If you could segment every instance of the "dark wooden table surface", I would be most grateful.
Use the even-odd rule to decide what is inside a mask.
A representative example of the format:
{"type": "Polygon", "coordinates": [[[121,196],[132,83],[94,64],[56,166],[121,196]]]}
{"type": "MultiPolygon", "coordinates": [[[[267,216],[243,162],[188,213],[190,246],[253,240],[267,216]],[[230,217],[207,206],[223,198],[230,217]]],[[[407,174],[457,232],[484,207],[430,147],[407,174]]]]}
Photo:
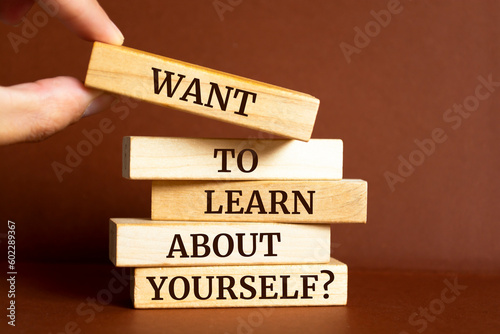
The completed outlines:
{"type": "Polygon", "coordinates": [[[500,333],[500,276],[491,274],[475,274],[455,273],[350,271],[349,280],[349,298],[347,306],[329,307],[190,309],[133,310],[129,298],[128,270],[103,264],[21,263],[18,267],[16,283],[16,328],[7,325],[7,282],[4,278],[1,283],[2,301],[1,333],[212,333],[397,333],[500,333]]]}

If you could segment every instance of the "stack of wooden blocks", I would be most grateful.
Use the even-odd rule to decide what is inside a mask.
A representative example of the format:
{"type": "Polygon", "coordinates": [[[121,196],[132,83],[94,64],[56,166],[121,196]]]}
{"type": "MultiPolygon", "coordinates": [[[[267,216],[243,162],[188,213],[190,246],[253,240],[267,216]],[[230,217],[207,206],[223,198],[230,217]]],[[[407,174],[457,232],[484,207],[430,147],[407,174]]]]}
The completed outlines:
{"type": "Polygon", "coordinates": [[[133,267],[132,299],[136,308],[237,307],[275,306],[345,305],[347,301],[347,266],[330,257],[330,223],[366,223],[367,199],[367,184],[364,180],[342,180],[343,146],[341,139],[310,139],[319,102],[311,96],[134,50],[95,43],[86,81],[87,86],[126,95],[296,139],[221,139],[126,137],[123,141],[123,176],[132,180],[152,180],[152,198],[151,219],[110,219],[110,258],[116,266],[133,267]]]}

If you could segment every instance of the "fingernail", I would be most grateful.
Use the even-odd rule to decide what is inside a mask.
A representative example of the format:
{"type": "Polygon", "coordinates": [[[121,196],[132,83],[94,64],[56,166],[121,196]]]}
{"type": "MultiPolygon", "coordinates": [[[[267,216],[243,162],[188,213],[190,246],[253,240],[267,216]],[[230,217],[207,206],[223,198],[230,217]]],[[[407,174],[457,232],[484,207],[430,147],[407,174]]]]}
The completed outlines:
{"type": "Polygon", "coordinates": [[[87,117],[102,111],[108,108],[111,104],[115,98],[115,96],[107,94],[101,94],[91,101],[87,107],[82,115],[82,118],[87,117]]]}
{"type": "Polygon", "coordinates": [[[115,23],[111,21],[113,27],[114,27],[116,39],[116,44],[118,45],[122,45],[124,41],[124,36],[120,30],[116,25],[115,23]]]}

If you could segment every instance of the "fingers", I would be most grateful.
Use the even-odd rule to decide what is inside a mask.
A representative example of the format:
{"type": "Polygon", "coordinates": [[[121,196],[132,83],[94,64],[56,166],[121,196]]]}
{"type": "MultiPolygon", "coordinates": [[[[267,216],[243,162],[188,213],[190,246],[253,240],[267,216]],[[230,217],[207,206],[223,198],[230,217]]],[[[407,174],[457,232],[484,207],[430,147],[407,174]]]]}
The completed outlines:
{"type": "Polygon", "coordinates": [[[5,23],[13,25],[18,23],[22,18],[30,9],[33,5],[33,0],[0,0],[0,20],[5,23]]]}
{"type": "Polygon", "coordinates": [[[82,38],[91,41],[98,41],[111,44],[119,45],[123,44],[124,39],[123,35],[113,22],[109,18],[105,12],[96,0],[37,0],[42,7],[47,7],[54,8],[57,17],[69,28],[82,38]]]}
{"type": "Polygon", "coordinates": [[[8,87],[0,87],[0,145],[26,141],[37,141],[45,138],[73,123],[81,118],[85,111],[88,115],[102,110],[109,106],[113,99],[111,95],[101,95],[102,93],[87,89],[76,79],[68,77],[58,77],[50,79],[46,79],[35,82],[8,87]]]}
{"type": "MultiPolygon", "coordinates": [[[[114,100],[111,96],[87,89],[77,79],[66,77],[58,77],[9,87],[0,87],[0,145],[26,141],[34,141],[43,139],[62,129],[81,118],[97,112],[107,107],[114,100]]],[[[96,0],[37,0],[41,7],[57,16],[66,25],[82,38],[92,41],[98,41],[111,44],[121,45],[124,39],[122,34],[100,6],[96,0]]],[[[32,6],[34,0],[0,0],[0,20],[11,24],[19,21],[32,6]]]]}

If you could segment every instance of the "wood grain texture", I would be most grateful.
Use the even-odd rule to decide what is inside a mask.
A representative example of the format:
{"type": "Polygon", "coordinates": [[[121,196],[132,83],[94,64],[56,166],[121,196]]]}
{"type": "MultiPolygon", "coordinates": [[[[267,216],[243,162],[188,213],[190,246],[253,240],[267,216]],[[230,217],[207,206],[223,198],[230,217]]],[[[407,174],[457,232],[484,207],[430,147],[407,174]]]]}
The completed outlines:
{"type": "Polygon", "coordinates": [[[343,180],[335,181],[175,181],[153,181],[152,190],[152,220],[213,221],[234,221],[308,223],[365,223],[367,212],[367,182],[362,180],[343,180]]]}
{"type": "Polygon", "coordinates": [[[319,100],[309,95],[229,74],[195,65],[121,46],[114,46],[96,42],[95,41],[85,82],[86,86],[139,99],[203,116],[255,129],[290,138],[306,141],[310,139],[319,106],[319,100]]]}
{"type": "Polygon", "coordinates": [[[264,140],[254,139],[212,139],[190,138],[142,137],[123,137],[123,161],[122,171],[123,177],[131,179],[171,180],[290,180],[327,179],[331,180],[342,179],[343,144],[341,140],[333,139],[312,139],[307,143],[295,140],[268,139],[264,140]]]}
{"type": "Polygon", "coordinates": [[[330,258],[330,226],[326,225],[240,223],[211,223],[201,222],[195,223],[156,221],[152,221],[148,219],[114,218],[110,220],[110,246],[109,255],[112,262],[118,267],[189,266],[224,265],[284,264],[311,263],[328,263],[330,258]]]}
{"type": "Polygon", "coordinates": [[[345,305],[347,301],[347,266],[339,261],[333,259],[327,264],[240,266],[199,267],[188,267],[138,268],[134,269],[132,288],[132,297],[135,308],[188,308],[223,307],[289,306],[345,305]]]}

